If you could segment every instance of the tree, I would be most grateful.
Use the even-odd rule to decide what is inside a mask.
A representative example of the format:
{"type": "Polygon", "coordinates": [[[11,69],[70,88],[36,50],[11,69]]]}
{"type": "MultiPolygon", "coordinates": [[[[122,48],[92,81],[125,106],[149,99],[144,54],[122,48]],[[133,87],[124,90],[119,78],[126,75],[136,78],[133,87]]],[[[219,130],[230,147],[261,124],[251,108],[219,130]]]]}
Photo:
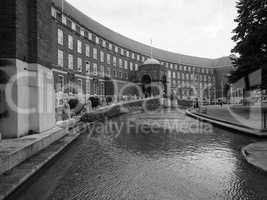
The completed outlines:
{"type": "Polygon", "coordinates": [[[237,7],[238,15],[235,20],[238,24],[236,28],[233,31],[234,35],[232,39],[237,45],[232,49],[232,53],[236,55],[232,57],[235,68],[230,77],[230,82],[235,82],[241,78],[245,78],[246,89],[249,90],[251,86],[250,85],[248,77],[249,73],[261,68],[262,69],[267,68],[267,0],[239,0],[237,3],[237,7]]]}

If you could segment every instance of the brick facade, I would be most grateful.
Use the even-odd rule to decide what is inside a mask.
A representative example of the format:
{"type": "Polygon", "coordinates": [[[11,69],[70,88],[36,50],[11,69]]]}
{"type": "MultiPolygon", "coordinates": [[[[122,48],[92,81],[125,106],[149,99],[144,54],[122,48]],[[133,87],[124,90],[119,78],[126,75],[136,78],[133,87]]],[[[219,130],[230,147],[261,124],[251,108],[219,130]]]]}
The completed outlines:
{"type": "MultiPolygon", "coordinates": [[[[149,56],[146,46],[142,44],[126,38],[108,29],[82,14],[65,1],[64,14],[62,16],[61,0],[1,0],[1,9],[0,18],[3,23],[0,28],[0,37],[2,44],[0,48],[0,58],[16,58],[31,63],[37,63],[53,70],[55,78],[55,88],[63,76],[64,83],[73,82],[77,84],[81,79],[82,83],[82,94],[88,93],[95,94],[96,90],[103,95],[110,95],[107,89],[108,85],[105,81],[105,77],[101,73],[103,68],[105,75],[110,74],[110,79],[119,81],[119,89],[128,82],[137,82],[141,79],[137,75],[137,71],[136,66],[141,66],[149,56]],[[58,50],[63,51],[63,66],[58,66],[58,50]],[[63,44],[58,44],[58,30],[63,31],[63,44]],[[70,35],[73,39],[73,50],[68,47],[68,38],[70,35]],[[69,55],[73,56],[73,69],[69,69],[69,55]],[[77,52],[77,46],[79,40],[82,45],[82,53],[77,52]],[[78,70],[78,59],[82,59],[82,66],[81,71],[78,70]],[[86,45],[90,46],[90,56],[86,55],[86,45]],[[87,75],[86,66],[89,62],[90,66],[90,72],[87,75]],[[93,49],[97,49],[97,59],[93,55],[93,49]],[[94,65],[97,65],[97,74],[94,74],[94,65]],[[70,81],[70,74],[74,75],[72,81],[70,81]],[[91,89],[85,88],[88,82],[91,89]],[[100,59],[103,52],[104,60],[100,59]],[[117,63],[112,62],[114,57],[117,63]],[[104,83],[104,88],[99,87],[104,83]],[[55,9],[55,13],[52,13],[52,9],[55,9]],[[110,62],[106,59],[110,56],[110,62]],[[88,37],[91,33],[92,38],[88,37]]],[[[212,86],[207,94],[210,99],[215,99],[218,95],[218,87],[220,84],[220,72],[216,74],[217,69],[212,66],[213,60],[176,54],[157,49],[153,49],[155,52],[155,58],[168,69],[168,81],[173,89],[179,87],[179,94],[181,98],[191,96],[192,92],[189,87],[192,82],[197,82],[198,85],[202,87],[212,86]]]]}

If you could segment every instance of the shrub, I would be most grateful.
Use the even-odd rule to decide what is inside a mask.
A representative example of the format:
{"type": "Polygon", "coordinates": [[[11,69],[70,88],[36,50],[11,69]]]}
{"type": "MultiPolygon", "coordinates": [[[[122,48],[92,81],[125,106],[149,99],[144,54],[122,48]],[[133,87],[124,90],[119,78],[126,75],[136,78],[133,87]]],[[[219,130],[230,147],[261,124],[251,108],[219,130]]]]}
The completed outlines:
{"type": "Polygon", "coordinates": [[[71,110],[77,107],[79,103],[80,103],[78,99],[74,98],[76,99],[70,99],[68,102],[69,105],[71,110]]]}

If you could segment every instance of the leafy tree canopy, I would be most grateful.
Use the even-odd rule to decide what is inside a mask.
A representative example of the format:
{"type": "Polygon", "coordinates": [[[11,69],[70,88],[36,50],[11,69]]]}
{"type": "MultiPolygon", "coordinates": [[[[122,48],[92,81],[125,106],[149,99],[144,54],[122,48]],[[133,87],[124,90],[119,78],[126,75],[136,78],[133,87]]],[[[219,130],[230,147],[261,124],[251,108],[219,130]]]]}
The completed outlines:
{"type": "Polygon", "coordinates": [[[232,50],[232,52],[235,56],[232,57],[234,65],[236,70],[231,73],[230,82],[234,82],[238,80],[243,77],[246,77],[249,73],[254,71],[260,68],[267,68],[267,0],[238,0],[237,5],[238,16],[235,20],[238,25],[233,31],[234,35],[232,39],[237,44],[232,50]]]}

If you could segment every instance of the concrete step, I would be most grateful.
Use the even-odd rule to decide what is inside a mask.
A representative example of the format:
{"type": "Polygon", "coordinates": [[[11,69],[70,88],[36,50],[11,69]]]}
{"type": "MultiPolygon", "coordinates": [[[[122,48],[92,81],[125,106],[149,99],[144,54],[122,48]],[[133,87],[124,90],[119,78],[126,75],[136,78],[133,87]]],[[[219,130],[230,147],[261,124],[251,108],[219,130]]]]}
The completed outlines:
{"type": "Polygon", "coordinates": [[[34,155],[48,146],[61,138],[66,135],[66,130],[58,127],[56,127],[54,128],[42,133],[28,136],[22,138],[1,140],[0,145],[0,174],[2,174],[10,170],[25,160],[29,158],[34,155]]]}
{"type": "Polygon", "coordinates": [[[11,195],[20,187],[27,181],[43,168],[51,161],[61,152],[76,139],[78,138],[81,133],[75,129],[74,130],[70,132],[60,139],[50,145],[46,148],[36,154],[15,167],[10,171],[10,173],[0,175],[0,200],[4,200],[5,199],[11,195]]]}

